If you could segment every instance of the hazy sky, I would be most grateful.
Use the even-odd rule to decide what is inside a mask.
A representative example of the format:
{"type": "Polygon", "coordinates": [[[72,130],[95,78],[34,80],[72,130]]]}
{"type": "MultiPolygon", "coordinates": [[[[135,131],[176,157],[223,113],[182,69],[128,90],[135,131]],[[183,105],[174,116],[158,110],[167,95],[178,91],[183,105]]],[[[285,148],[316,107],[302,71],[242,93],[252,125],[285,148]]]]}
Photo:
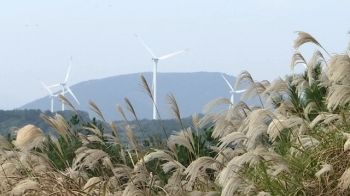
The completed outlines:
{"type": "MultiPolygon", "coordinates": [[[[48,94],[40,84],[39,79],[49,85],[63,81],[69,65],[70,56],[74,58],[68,85],[73,85],[83,81],[139,72],[152,71],[153,62],[149,53],[133,35],[137,34],[152,49],[155,54],[160,56],[190,47],[190,51],[159,62],[158,72],[195,72],[199,71],[222,72],[235,76],[244,70],[249,71],[256,80],[266,79],[271,80],[291,73],[290,64],[293,51],[293,42],[297,36],[293,31],[305,31],[313,35],[329,53],[341,53],[345,51],[349,40],[350,1],[291,1],[284,0],[229,1],[149,0],[136,1],[88,0],[49,0],[40,1],[2,1],[0,15],[0,109],[13,109],[48,94]]],[[[311,45],[301,48],[308,60],[316,46],[311,45]]]]}

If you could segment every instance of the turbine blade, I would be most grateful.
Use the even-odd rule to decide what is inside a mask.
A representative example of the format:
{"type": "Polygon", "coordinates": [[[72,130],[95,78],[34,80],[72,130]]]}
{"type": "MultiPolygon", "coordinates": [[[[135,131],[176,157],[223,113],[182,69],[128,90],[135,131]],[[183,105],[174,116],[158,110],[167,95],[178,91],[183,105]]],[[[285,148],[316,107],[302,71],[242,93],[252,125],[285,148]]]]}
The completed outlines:
{"type": "Polygon", "coordinates": [[[234,94],[232,92],[230,100],[233,105],[234,103],[234,94]]]}
{"type": "Polygon", "coordinates": [[[71,90],[67,85],[66,87],[67,91],[69,92],[79,105],[80,105],[79,101],[78,100],[75,96],[71,90]]]}
{"type": "Polygon", "coordinates": [[[71,58],[70,65],[69,66],[67,74],[65,78],[64,83],[66,83],[68,79],[71,67],[72,63],[72,56],[71,58]]]}
{"type": "Polygon", "coordinates": [[[135,34],[135,37],[138,38],[138,39],[144,46],[151,54],[154,58],[157,58],[153,52],[140,38],[135,34]]]}
{"type": "Polygon", "coordinates": [[[231,85],[223,75],[222,73],[221,75],[226,82],[229,86],[232,91],[234,91],[233,87],[231,85]]]}
{"type": "Polygon", "coordinates": [[[48,88],[50,87],[48,87],[41,81],[40,80],[41,83],[49,93],[51,97],[52,95],[53,97],[53,94],[51,90],[48,88]]]}
{"type": "Polygon", "coordinates": [[[188,51],[190,49],[186,49],[184,50],[183,50],[176,52],[166,55],[160,57],[157,59],[161,60],[165,59],[178,54],[188,51]]]}
{"type": "Polygon", "coordinates": [[[57,87],[61,85],[59,82],[58,84],[55,84],[47,87],[50,88],[57,87]]]}
{"type": "Polygon", "coordinates": [[[237,93],[241,93],[246,91],[246,89],[242,90],[236,90],[233,92],[237,93]]]}

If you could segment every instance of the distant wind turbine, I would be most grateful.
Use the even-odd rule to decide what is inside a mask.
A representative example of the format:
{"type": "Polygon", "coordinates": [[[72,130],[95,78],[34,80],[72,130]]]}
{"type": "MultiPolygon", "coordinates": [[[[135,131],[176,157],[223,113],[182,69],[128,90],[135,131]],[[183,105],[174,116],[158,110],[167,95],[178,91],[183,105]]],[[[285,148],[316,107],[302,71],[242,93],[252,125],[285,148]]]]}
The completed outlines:
{"type": "Polygon", "coordinates": [[[151,54],[153,56],[152,60],[154,61],[153,78],[152,85],[154,103],[153,106],[153,119],[157,119],[156,108],[156,88],[156,80],[157,68],[157,64],[159,60],[163,60],[172,56],[188,51],[190,49],[187,49],[176,52],[159,57],[155,56],[155,55],[149,47],[136,35],[134,36],[139,39],[139,40],[144,46],[151,54]]]}
{"type": "MultiPolygon", "coordinates": [[[[59,94],[62,94],[64,97],[65,92],[69,92],[76,101],[79,105],[80,104],[78,100],[75,96],[71,90],[67,85],[67,82],[69,75],[72,63],[72,56],[71,59],[67,74],[65,78],[64,82],[49,86],[48,88],[56,87],[61,86],[62,86],[62,92],[59,94]]],[[[64,111],[64,104],[62,101],[62,111],[64,111]]]]}
{"type": "Polygon", "coordinates": [[[53,105],[54,97],[56,97],[59,95],[57,94],[53,94],[49,87],[45,85],[42,81],[40,81],[41,83],[49,93],[49,97],[51,100],[51,108],[50,109],[52,114],[53,112],[53,105]]]}
{"type": "Polygon", "coordinates": [[[230,109],[234,106],[234,93],[241,93],[245,91],[247,89],[241,90],[234,90],[234,89],[230,83],[228,81],[223,75],[222,73],[221,75],[228,85],[229,86],[231,90],[230,89],[231,98],[230,98],[232,105],[229,106],[229,110],[230,109]]]}

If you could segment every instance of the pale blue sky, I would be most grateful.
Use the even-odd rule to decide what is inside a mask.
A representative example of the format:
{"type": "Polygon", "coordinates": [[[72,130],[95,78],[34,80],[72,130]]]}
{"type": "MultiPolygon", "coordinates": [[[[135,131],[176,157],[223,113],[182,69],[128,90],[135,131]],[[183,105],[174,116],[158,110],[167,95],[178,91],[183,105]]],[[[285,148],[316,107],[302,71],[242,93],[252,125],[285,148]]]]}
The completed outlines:
{"type": "MultiPolygon", "coordinates": [[[[0,90],[0,109],[13,109],[29,102],[47,95],[38,79],[49,85],[63,81],[68,68],[70,56],[73,55],[73,65],[67,85],[73,85],[83,81],[139,72],[152,71],[153,62],[149,53],[134,36],[135,33],[159,56],[190,47],[190,51],[159,62],[158,72],[194,72],[199,71],[222,72],[236,76],[243,70],[249,71],[256,80],[267,79],[272,80],[290,73],[290,64],[293,51],[293,42],[297,36],[294,31],[306,31],[312,35],[331,53],[341,53],[345,51],[349,40],[350,1],[295,1],[269,0],[241,1],[211,1],[207,0],[195,1],[184,0],[170,1],[153,0],[127,1],[96,0],[52,1],[42,0],[40,1],[2,1],[0,15],[0,90]]],[[[316,47],[312,45],[300,48],[308,60],[316,47]]]]}

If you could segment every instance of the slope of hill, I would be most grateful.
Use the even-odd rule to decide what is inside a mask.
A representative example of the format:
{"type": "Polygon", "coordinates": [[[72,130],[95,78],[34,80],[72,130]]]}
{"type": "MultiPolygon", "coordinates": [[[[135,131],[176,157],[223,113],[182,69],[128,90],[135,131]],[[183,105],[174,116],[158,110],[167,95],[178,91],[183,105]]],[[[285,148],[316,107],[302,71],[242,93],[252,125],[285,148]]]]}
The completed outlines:
{"type": "MultiPolygon", "coordinates": [[[[123,108],[128,118],[133,119],[132,114],[126,110],[124,98],[126,97],[130,100],[136,112],[139,119],[145,118],[152,119],[152,101],[146,93],[142,90],[140,75],[143,74],[151,88],[152,84],[152,72],[138,73],[111,77],[100,79],[85,81],[74,85],[70,87],[78,99],[81,104],[79,106],[70,95],[65,95],[78,110],[87,111],[91,117],[97,116],[90,108],[88,101],[91,100],[97,104],[107,121],[114,120],[119,120],[123,118],[115,107],[119,103],[123,108]]],[[[195,113],[201,113],[204,106],[214,99],[221,97],[230,97],[229,88],[219,72],[197,72],[193,73],[157,73],[157,99],[160,116],[164,119],[172,118],[170,107],[166,99],[167,94],[172,93],[176,99],[180,109],[181,117],[187,117],[195,113]]],[[[43,111],[49,110],[50,106],[50,98],[46,96],[20,107],[19,109],[39,109],[43,111]]],[[[56,99],[54,102],[54,110],[60,110],[61,106],[60,100],[56,99]]],[[[234,85],[236,78],[225,74],[225,77],[234,85]]],[[[240,95],[235,94],[235,100],[239,101],[240,95]]]]}

